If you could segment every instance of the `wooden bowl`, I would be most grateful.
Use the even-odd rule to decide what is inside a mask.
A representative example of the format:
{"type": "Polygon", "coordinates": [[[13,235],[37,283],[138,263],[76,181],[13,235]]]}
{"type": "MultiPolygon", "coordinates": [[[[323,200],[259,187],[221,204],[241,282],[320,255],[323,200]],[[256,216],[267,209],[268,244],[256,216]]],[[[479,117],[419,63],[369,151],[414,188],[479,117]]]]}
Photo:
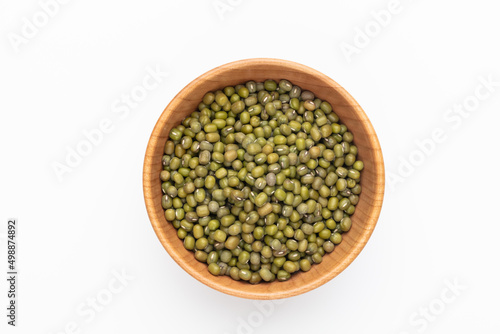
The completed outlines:
{"type": "Polygon", "coordinates": [[[195,79],[177,94],[162,113],[151,135],[145,156],[143,175],[144,196],[148,214],[155,232],[161,243],[174,260],[193,277],[210,287],[230,295],[253,299],[276,299],[290,297],[307,292],[329,281],[343,271],[359,254],[367,242],[374,229],[380,213],[384,194],[384,164],[380,146],[375,132],[366,114],[350,94],[334,81],[325,75],[309,67],[293,62],[276,59],[247,59],[226,64],[209,71],[195,79]],[[297,272],[286,282],[261,283],[254,285],[241,281],[235,281],[226,276],[213,276],[208,272],[206,264],[198,262],[194,257],[194,253],[185,249],[174,228],[165,218],[161,202],[162,193],[159,174],[162,169],[162,160],[164,145],[173,126],[180,124],[181,120],[195,110],[206,92],[244,83],[250,80],[261,81],[267,79],[286,79],[305,90],[310,90],[318,97],[331,103],[334,110],[354,135],[354,141],[359,150],[359,158],[366,164],[361,177],[362,192],[355,213],[352,218],[352,229],[343,236],[343,240],[332,253],[324,256],[322,263],[313,266],[309,272],[297,272]]]}

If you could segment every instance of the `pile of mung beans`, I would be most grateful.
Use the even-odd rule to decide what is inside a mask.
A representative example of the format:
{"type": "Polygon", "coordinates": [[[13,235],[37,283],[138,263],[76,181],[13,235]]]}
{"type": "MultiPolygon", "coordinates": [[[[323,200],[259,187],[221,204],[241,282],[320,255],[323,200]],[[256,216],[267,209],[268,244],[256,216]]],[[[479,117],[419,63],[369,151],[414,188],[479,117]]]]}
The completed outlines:
{"type": "Polygon", "coordinates": [[[310,91],[306,91],[286,80],[260,82],[251,81],[205,94],[197,110],[183,120],[181,124],[171,129],[165,148],[160,176],[163,194],[162,203],[166,220],[174,226],[186,249],[194,252],[194,257],[199,261],[208,264],[208,271],[215,276],[225,275],[254,284],[261,282],[286,281],[296,272],[310,270],[312,265],[321,263],[324,255],[330,253],[342,240],[342,234],[351,228],[351,219],[361,192],[360,175],[364,165],[357,157],[358,149],[353,143],[353,134],[342,124],[329,103],[318,98],[310,91]]]}

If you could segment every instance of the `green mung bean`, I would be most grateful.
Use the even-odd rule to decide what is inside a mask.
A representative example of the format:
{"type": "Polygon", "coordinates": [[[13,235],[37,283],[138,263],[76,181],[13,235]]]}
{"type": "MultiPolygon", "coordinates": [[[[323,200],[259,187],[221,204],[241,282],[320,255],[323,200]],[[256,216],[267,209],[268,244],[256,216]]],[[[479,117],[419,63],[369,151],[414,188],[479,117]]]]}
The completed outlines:
{"type": "Polygon", "coordinates": [[[342,240],[342,234],[352,229],[352,219],[361,191],[360,178],[365,165],[359,158],[354,135],[340,120],[331,104],[316,97],[313,92],[303,90],[286,79],[277,81],[269,79],[262,82],[251,81],[205,94],[196,111],[171,130],[165,143],[160,176],[162,193],[161,204],[165,212],[165,219],[173,224],[186,249],[193,251],[196,259],[207,264],[209,273],[216,276],[225,275],[254,284],[261,282],[286,281],[297,271],[309,271],[314,264],[319,264],[342,240]]]}

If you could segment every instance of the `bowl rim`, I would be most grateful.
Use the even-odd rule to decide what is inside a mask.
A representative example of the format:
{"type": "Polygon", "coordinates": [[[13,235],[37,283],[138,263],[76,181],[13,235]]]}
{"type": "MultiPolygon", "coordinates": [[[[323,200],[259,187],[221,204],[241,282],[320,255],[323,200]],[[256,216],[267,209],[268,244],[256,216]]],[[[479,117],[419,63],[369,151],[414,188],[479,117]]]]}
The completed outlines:
{"type": "Polygon", "coordinates": [[[250,58],[230,62],[211,69],[194,79],[174,96],[160,115],[151,134],[146,150],[143,167],[143,190],[146,209],[153,229],[163,247],[170,255],[174,261],[190,275],[204,284],[218,291],[234,296],[251,299],[277,299],[295,296],[312,290],[324,284],[337,276],[347,268],[362,251],[372,234],[380,215],[385,191],[385,172],[383,156],[379,141],[372,124],[364,111],[350,94],[334,80],[317,70],[302,64],[287,60],[272,58],[250,58]],[[370,141],[375,148],[374,157],[375,181],[378,187],[372,199],[373,203],[378,203],[366,223],[366,227],[357,239],[350,253],[331,270],[316,280],[291,290],[274,292],[258,293],[231,288],[217,282],[217,277],[209,278],[194,271],[185,263],[172,244],[164,242],[161,218],[156,215],[152,183],[156,181],[151,177],[152,167],[149,157],[153,156],[154,150],[158,143],[158,138],[165,124],[164,117],[166,111],[176,106],[179,97],[185,96],[187,92],[194,91],[204,80],[210,80],[223,71],[242,69],[250,65],[260,65],[272,64],[278,66],[284,65],[295,71],[306,72],[320,78],[345,98],[363,121],[370,137],[370,141]]]}

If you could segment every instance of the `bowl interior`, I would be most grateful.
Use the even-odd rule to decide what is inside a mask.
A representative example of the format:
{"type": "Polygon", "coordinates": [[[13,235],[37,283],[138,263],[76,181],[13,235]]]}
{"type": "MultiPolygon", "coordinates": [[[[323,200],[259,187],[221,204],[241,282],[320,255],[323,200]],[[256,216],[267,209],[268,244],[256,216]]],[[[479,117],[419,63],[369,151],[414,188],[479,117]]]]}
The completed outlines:
{"type": "Polygon", "coordinates": [[[368,240],[376,224],[381,208],[384,190],[384,170],[382,154],[374,129],[364,112],[352,97],[334,81],[321,73],[308,67],[292,62],[274,59],[250,59],[227,64],[209,71],[196,79],[187,86],[174,98],[161,115],[154,129],[147,148],[144,165],[143,185],[147,210],[154,229],[161,243],[177,263],[191,275],[208,286],[228,294],[251,299],[272,299],[289,297],[309,291],[327,282],[344,270],[360,252],[368,240]],[[194,111],[206,92],[220,89],[226,86],[239,84],[250,80],[261,81],[267,79],[286,79],[306,90],[310,90],[318,97],[329,102],[341,120],[354,135],[354,142],[359,151],[358,155],[365,165],[361,178],[362,192],[355,213],[352,218],[352,229],[343,236],[343,240],[332,253],[324,256],[321,264],[314,265],[310,271],[295,273],[290,280],[283,282],[262,283],[255,285],[244,282],[236,281],[224,276],[215,277],[208,272],[206,264],[196,261],[193,253],[185,249],[173,226],[165,220],[161,202],[161,184],[159,177],[164,146],[171,128],[179,124],[182,119],[194,111]]]}

